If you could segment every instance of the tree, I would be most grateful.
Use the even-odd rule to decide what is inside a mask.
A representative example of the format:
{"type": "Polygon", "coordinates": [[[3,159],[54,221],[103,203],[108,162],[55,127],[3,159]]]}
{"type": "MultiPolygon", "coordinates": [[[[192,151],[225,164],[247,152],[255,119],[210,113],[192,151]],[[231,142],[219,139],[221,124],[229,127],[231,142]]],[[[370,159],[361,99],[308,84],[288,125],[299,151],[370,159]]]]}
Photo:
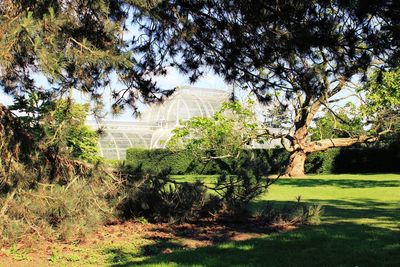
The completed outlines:
{"type": "Polygon", "coordinates": [[[358,136],[365,133],[363,119],[360,115],[359,109],[352,102],[348,102],[345,106],[337,108],[334,115],[332,111],[327,110],[323,110],[321,116],[315,119],[315,125],[310,127],[310,137],[312,141],[326,139],[349,137],[354,136],[358,136]]]}
{"type": "Polygon", "coordinates": [[[253,92],[262,103],[274,103],[283,112],[291,113],[289,131],[280,135],[286,148],[291,152],[286,174],[290,176],[304,176],[304,163],[308,154],[317,151],[323,151],[333,147],[342,147],[360,143],[374,141],[389,130],[380,126],[374,127],[377,131],[355,136],[311,141],[309,137],[309,130],[313,120],[322,108],[331,111],[330,105],[340,102],[341,93],[350,88],[356,82],[366,82],[370,70],[376,68],[385,70],[389,66],[395,66],[399,63],[400,27],[400,1],[374,0],[342,1],[338,0],[300,1],[289,0],[275,1],[246,1],[242,0],[216,1],[176,0],[163,1],[149,9],[137,9],[135,17],[146,37],[135,49],[144,54],[141,66],[146,69],[160,69],[172,65],[190,76],[191,81],[196,81],[203,73],[204,67],[211,67],[216,74],[223,76],[228,83],[236,84],[253,92]]]}
{"type": "MultiPolygon", "coordinates": [[[[34,169],[32,158],[37,157],[44,160],[36,161],[38,166],[43,162],[50,164],[52,174],[62,176],[59,171],[62,165],[79,169],[80,163],[70,158],[70,153],[61,153],[75,146],[93,146],[88,140],[83,143],[74,138],[48,147],[40,136],[45,134],[44,128],[34,124],[41,123],[41,117],[54,108],[59,100],[69,96],[73,89],[90,96],[96,116],[101,115],[103,90],[107,88],[114,76],[123,85],[119,91],[115,90],[111,93],[114,98],[113,108],[117,111],[128,105],[136,111],[136,101],[151,102],[160,100],[171,92],[160,90],[148,77],[149,72],[138,68],[137,56],[130,51],[132,40],[123,36],[130,23],[127,19],[133,6],[137,5],[144,9],[152,6],[152,1],[129,0],[125,1],[113,0],[86,1],[80,0],[65,1],[61,0],[33,0],[29,1],[3,0],[0,6],[0,89],[14,98],[18,103],[18,111],[26,114],[18,117],[0,102],[0,109],[2,117],[0,128],[4,133],[13,132],[12,145],[1,146],[1,154],[13,151],[15,160],[22,159],[18,143],[26,144],[25,155],[22,164],[34,169]],[[22,124],[29,128],[13,127],[22,124]],[[26,136],[30,142],[25,142],[26,136]],[[29,129],[33,132],[23,131],[29,129]]],[[[84,127],[73,124],[78,132],[72,133],[72,129],[61,132],[81,137],[83,133],[93,137],[84,127]]],[[[80,158],[87,152],[73,150],[72,156],[80,158]]],[[[52,145],[56,139],[50,139],[52,145]]]]}
{"type": "Polygon", "coordinates": [[[270,137],[268,133],[259,122],[254,111],[254,101],[249,101],[244,104],[236,101],[234,102],[227,102],[223,103],[221,109],[216,112],[212,117],[194,117],[186,121],[181,122],[181,126],[173,130],[173,135],[167,144],[168,148],[174,151],[185,149],[190,151],[199,158],[206,161],[211,160],[227,158],[231,158],[238,159],[242,150],[254,142],[262,142],[270,137]]]}
{"type": "Polygon", "coordinates": [[[109,86],[112,76],[116,76],[124,86],[121,90],[112,92],[115,99],[113,107],[117,110],[129,105],[135,109],[135,104],[138,99],[151,102],[160,99],[167,93],[157,88],[153,82],[147,78],[148,73],[137,68],[137,62],[129,47],[132,40],[125,38],[124,33],[128,26],[127,20],[132,5],[137,5],[144,9],[152,5],[152,1],[147,1],[147,4],[134,0],[125,1],[113,0],[86,1],[78,0],[68,1],[58,0],[54,1],[42,0],[25,1],[5,0],[0,6],[0,87],[8,94],[18,97],[33,93],[42,94],[50,94],[54,97],[59,97],[68,93],[72,88],[88,94],[100,105],[103,89],[109,86]],[[46,83],[37,84],[38,78],[44,79],[46,83]]]}
{"type": "Polygon", "coordinates": [[[382,72],[375,72],[371,75],[371,79],[364,87],[365,97],[361,106],[361,112],[368,117],[370,121],[379,122],[374,124],[371,130],[376,133],[382,131],[385,129],[390,129],[389,135],[399,141],[400,129],[400,66],[390,71],[382,72]]]}
{"type": "Polygon", "coordinates": [[[78,104],[69,99],[64,99],[56,102],[54,109],[44,115],[41,125],[43,125],[44,134],[48,140],[52,140],[53,144],[62,147],[66,147],[68,151],[67,152],[72,158],[95,163],[102,159],[99,155],[99,146],[98,148],[99,133],[86,126],[85,122],[89,112],[90,106],[89,104],[78,104]]]}
{"type": "Polygon", "coordinates": [[[17,111],[20,113],[18,117],[20,123],[26,132],[31,134],[32,142],[46,150],[52,149],[58,153],[72,158],[93,162],[101,161],[101,157],[98,154],[99,150],[98,145],[99,134],[84,124],[89,113],[90,104],[79,104],[68,98],[53,101],[49,101],[46,97],[33,93],[34,94],[17,97],[14,103],[8,107],[10,111],[17,111]]]}
{"type": "Polygon", "coordinates": [[[268,132],[259,121],[254,110],[254,101],[250,100],[244,103],[237,101],[227,102],[223,103],[220,109],[214,113],[213,117],[193,117],[186,121],[182,121],[180,126],[173,130],[173,135],[166,146],[173,151],[188,150],[206,163],[215,160],[222,160],[229,159],[225,163],[227,168],[221,173],[213,186],[207,188],[221,198],[218,201],[228,212],[243,215],[249,202],[264,192],[272,184],[279,179],[265,179],[265,170],[263,165],[258,158],[250,157],[241,158],[242,152],[252,144],[256,142],[262,143],[270,138],[270,134],[268,132]],[[228,169],[233,175],[226,172],[228,169]]]}

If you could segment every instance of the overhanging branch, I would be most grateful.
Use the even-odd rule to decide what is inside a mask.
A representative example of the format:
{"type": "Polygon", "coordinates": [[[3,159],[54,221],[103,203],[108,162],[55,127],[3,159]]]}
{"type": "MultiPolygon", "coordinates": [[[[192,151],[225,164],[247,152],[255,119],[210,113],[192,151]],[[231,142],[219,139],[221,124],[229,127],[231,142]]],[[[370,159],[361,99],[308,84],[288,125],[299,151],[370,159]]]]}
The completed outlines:
{"type": "Polygon", "coordinates": [[[382,136],[392,131],[389,129],[384,131],[383,131],[375,135],[363,135],[356,137],[341,138],[337,138],[325,139],[317,141],[314,141],[308,144],[304,151],[307,153],[313,152],[324,151],[330,148],[345,147],[351,146],[355,144],[365,143],[369,143],[377,141],[382,136]]]}

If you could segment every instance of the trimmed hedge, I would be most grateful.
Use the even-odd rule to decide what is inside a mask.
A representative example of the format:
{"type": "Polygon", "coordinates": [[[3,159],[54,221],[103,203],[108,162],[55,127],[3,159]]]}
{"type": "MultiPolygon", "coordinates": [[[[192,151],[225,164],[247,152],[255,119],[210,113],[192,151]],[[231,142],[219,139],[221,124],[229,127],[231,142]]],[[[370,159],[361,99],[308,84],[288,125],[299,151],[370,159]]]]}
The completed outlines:
{"type": "Polygon", "coordinates": [[[349,148],[341,149],[338,153],[333,164],[333,173],[351,173],[355,172],[362,173],[380,173],[384,172],[389,173],[396,173],[400,172],[400,143],[394,143],[386,147],[376,147],[378,146],[371,147],[349,148]]]}
{"type": "Polygon", "coordinates": [[[134,167],[141,165],[144,170],[148,170],[159,171],[170,168],[171,170],[171,174],[178,174],[197,173],[199,172],[198,168],[200,164],[198,164],[191,154],[185,151],[182,151],[174,153],[166,149],[151,149],[129,148],[126,153],[126,162],[130,165],[134,167]]]}
{"type": "Polygon", "coordinates": [[[305,172],[308,173],[335,173],[334,163],[338,154],[340,153],[340,149],[336,148],[335,149],[331,149],[323,152],[315,152],[308,155],[307,158],[305,165],[305,172]]]}
{"type": "MultiPolygon", "coordinates": [[[[223,159],[210,161],[205,163],[195,158],[194,155],[186,151],[172,152],[166,149],[149,149],[131,148],[127,150],[126,157],[126,163],[134,167],[141,165],[144,170],[148,170],[159,171],[170,168],[173,175],[178,174],[218,174],[224,171],[230,173],[234,172],[232,161],[232,159],[223,159]]],[[[255,163],[267,173],[277,173],[285,165],[289,155],[284,149],[272,149],[268,150],[262,149],[254,149],[252,150],[244,150],[241,154],[239,161],[250,166],[255,163]]]]}
{"type": "MultiPolygon", "coordinates": [[[[391,172],[400,172],[400,143],[393,143],[385,146],[374,145],[372,146],[360,146],[356,147],[331,149],[324,152],[318,152],[308,155],[305,167],[305,173],[368,173],[391,172]]],[[[235,173],[231,159],[216,160],[205,163],[198,160],[189,152],[183,151],[174,153],[165,149],[144,149],[132,148],[127,150],[126,163],[134,167],[141,165],[144,170],[148,170],[159,171],[170,168],[172,174],[218,174],[224,171],[228,173],[235,173]]],[[[243,151],[239,160],[250,168],[256,164],[259,169],[265,170],[265,174],[280,172],[287,164],[289,153],[283,149],[254,149],[243,151]]]]}
{"type": "Polygon", "coordinates": [[[361,145],[352,147],[331,149],[324,152],[319,152],[313,153],[308,156],[305,168],[306,173],[400,173],[400,142],[393,142],[389,144],[383,144],[361,145]]]}

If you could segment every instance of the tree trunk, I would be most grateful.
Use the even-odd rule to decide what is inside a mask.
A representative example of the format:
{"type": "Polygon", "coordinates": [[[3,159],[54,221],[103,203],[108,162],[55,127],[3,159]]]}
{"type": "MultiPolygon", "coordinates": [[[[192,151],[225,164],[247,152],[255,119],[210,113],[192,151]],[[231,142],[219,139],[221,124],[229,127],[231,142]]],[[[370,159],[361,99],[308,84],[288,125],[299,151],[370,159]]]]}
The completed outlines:
{"type": "Polygon", "coordinates": [[[290,156],[288,164],[285,171],[284,176],[291,177],[302,177],[305,175],[304,171],[304,167],[306,159],[306,153],[302,150],[297,150],[293,152],[292,152],[290,156]]]}
{"type": "Polygon", "coordinates": [[[308,125],[306,120],[303,120],[296,125],[296,129],[292,141],[289,160],[288,164],[284,173],[284,176],[289,177],[301,177],[305,175],[304,168],[305,163],[307,155],[305,148],[307,147],[308,125]]]}
{"type": "Polygon", "coordinates": [[[306,158],[309,153],[320,151],[324,151],[330,148],[341,147],[347,147],[359,143],[363,143],[374,142],[379,139],[379,137],[390,130],[386,130],[373,136],[363,135],[357,137],[339,138],[326,139],[317,141],[312,141],[308,140],[308,129],[315,115],[318,111],[322,103],[327,102],[323,95],[317,101],[311,102],[309,97],[302,105],[302,109],[296,109],[295,128],[294,134],[290,138],[286,137],[290,142],[290,146],[284,147],[290,152],[290,156],[288,164],[284,173],[284,176],[293,177],[301,177],[305,175],[304,169],[306,158]]]}

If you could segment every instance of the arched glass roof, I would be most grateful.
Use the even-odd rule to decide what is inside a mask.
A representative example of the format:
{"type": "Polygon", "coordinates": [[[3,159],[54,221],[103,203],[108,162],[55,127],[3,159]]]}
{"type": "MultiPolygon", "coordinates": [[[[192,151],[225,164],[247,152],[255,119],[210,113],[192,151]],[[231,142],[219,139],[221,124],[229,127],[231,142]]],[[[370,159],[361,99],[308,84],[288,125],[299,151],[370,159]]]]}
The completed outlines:
{"type": "Polygon", "coordinates": [[[229,99],[229,92],[222,90],[187,87],[179,87],[174,94],[162,103],[152,105],[145,110],[137,121],[132,122],[110,121],[102,121],[99,125],[92,121],[88,122],[88,125],[94,128],[102,128],[104,134],[100,135],[99,146],[102,156],[107,159],[125,159],[126,155],[126,150],[131,147],[142,148],[164,148],[167,141],[171,138],[173,129],[178,126],[180,120],[186,120],[195,116],[202,116],[207,117],[211,116],[219,109],[221,104],[229,99]]]}
{"type": "Polygon", "coordinates": [[[153,105],[142,114],[141,121],[152,123],[161,123],[176,126],[179,122],[179,120],[186,120],[195,116],[201,116],[208,117],[213,115],[215,111],[219,109],[221,103],[228,100],[229,93],[227,91],[219,90],[184,87],[182,87],[177,89],[176,93],[174,94],[163,103],[153,105]]]}

